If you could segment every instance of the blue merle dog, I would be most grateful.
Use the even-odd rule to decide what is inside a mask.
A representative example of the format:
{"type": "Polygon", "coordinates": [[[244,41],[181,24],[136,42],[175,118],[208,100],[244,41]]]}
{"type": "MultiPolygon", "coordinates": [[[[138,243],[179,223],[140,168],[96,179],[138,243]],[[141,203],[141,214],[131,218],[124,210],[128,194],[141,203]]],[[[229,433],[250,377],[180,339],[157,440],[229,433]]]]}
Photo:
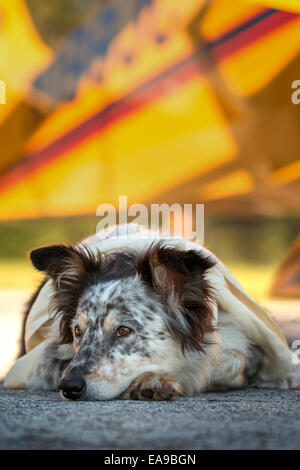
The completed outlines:
{"type": "Polygon", "coordinates": [[[64,399],[99,400],[115,399],[158,400],[170,400],[182,394],[189,395],[202,391],[246,386],[253,381],[261,363],[260,351],[254,350],[249,363],[249,346],[242,332],[230,323],[217,326],[223,331],[222,340],[214,325],[212,292],[205,272],[214,265],[214,259],[196,250],[182,250],[168,247],[162,242],[156,241],[143,250],[124,249],[107,253],[93,253],[85,246],[68,246],[60,245],[39,248],[31,252],[32,263],[39,270],[45,272],[47,278],[53,285],[51,308],[53,318],[51,334],[32,372],[28,387],[47,390],[60,390],[64,399]],[[222,342],[227,335],[235,338],[236,351],[219,367],[222,342]]]}

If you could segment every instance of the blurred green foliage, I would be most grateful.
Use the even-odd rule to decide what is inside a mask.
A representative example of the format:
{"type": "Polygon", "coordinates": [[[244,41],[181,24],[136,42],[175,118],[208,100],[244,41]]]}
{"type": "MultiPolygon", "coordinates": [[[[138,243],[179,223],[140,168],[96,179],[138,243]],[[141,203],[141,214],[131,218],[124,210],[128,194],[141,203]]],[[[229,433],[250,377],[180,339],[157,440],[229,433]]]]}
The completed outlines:
{"type": "MultiPolygon", "coordinates": [[[[234,219],[215,217],[205,217],[205,245],[226,262],[271,263],[278,263],[282,258],[298,234],[300,228],[299,219],[293,218],[262,218],[234,219]]],[[[99,218],[95,216],[88,216],[84,217],[72,217],[60,219],[46,219],[2,222],[0,226],[0,260],[25,259],[27,252],[31,249],[44,244],[61,243],[72,243],[95,233],[99,218]]]]}
{"type": "MultiPolygon", "coordinates": [[[[264,298],[268,293],[276,270],[291,244],[299,233],[299,219],[289,218],[268,218],[228,219],[217,217],[205,217],[205,245],[223,261],[254,298],[264,298]]],[[[76,242],[96,232],[96,228],[99,218],[95,216],[76,217],[57,219],[45,219],[4,222],[0,223],[0,289],[11,288],[33,289],[39,284],[42,274],[35,271],[28,259],[28,252],[35,247],[46,244],[76,242]]]]}
{"type": "Polygon", "coordinates": [[[299,217],[265,217],[225,218],[219,217],[215,218],[205,217],[205,245],[210,249],[225,262],[236,262],[277,264],[281,261],[300,232],[300,221],[299,217]]]}
{"type": "Polygon", "coordinates": [[[4,222],[0,223],[0,259],[22,259],[26,258],[28,251],[40,245],[58,243],[71,243],[79,240],[87,236],[95,233],[96,227],[98,221],[96,217],[83,217],[75,218],[56,219],[48,219],[28,220],[4,222]]]}

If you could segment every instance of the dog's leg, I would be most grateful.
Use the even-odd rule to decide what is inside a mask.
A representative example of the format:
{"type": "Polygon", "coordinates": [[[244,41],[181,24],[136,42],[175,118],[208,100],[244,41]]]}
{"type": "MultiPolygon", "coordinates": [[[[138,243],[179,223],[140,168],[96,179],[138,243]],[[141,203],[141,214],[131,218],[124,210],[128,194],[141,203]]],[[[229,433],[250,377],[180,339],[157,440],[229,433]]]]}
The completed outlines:
{"type": "Polygon", "coordinates": [[[209,391],[235,389],[242,388],[253,385],[256,382],[258,373],[262,363],[263,354],[260,348],[255,346],[250,346],[248,350],[247,354],[237,350],[222,350],[219,365],[213,372],[211,383],[209,387],[209,391]]]}
{"type": "Polygon", "coordinates": [[[34,367],[27,385],[27,388],[31,389],[48,390],[58,390],[58,383],[65,369],[74,355],[74,351],[72,345],[66,344],[60,345],[50,341],[46,341],[44,349],[34,367]]]}
{"type": "Polygon", "coordinates": [[[219,366],[213,371],[208,391],[223,390],[238,388],[242,387],[244,383],[244,372],[246,364],[246,356],[239,351],[235,350],[231,350],[229,351],[222,351],[221,353],[219,366]]]}
{"type": "Polygon", "coordinates": [[[182,394],[182,387],[175,377],[167,373],[163,374],[151,372],[147,372],[136,378],[127,390],[121,394],[120,399],[125,399],[149,401],[170,400],[174,400],[178,396],[182,394]]]}

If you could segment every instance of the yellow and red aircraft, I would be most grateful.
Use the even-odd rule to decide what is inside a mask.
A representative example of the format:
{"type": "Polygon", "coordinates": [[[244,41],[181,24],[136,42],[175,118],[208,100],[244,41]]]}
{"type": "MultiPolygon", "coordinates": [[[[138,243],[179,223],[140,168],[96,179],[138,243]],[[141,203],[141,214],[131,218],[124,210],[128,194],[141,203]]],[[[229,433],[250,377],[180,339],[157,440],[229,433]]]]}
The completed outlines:
{"type": "Polygon", "coordinates": [[[46,111],[40,98],[33,101],[29,95],[30,86],[37,74],[50,64],[53,55],[51,51],[42,41],[36,31],[27,8],[23,0],[0,0],[0,79],[5,85],[5,104],[0,105],[0,147],[1,151],[0,166],[0,175],[3,174],[19,161],[23,154],[23,145],[38,127],[45,115],[46,111]]]}
{"type": "MultiPolygon", "coordinates": [[[[33,217],[94,214],[98,205],[103,202],[116,204],[120,195],[127,195],[129,204],[135,202],[195,202],[208,203],[211,210],[270,213],[290,210],[299,211],[300,163],[300,106],[292,102],[293,82],[300,78],[300,5],[298,0],[188,0],[127,0],[125,6],[122,0],[106,3],[92,21],[73,33],[55,56],[38,38],[31,24],[30,32],[17,29],[18,39],[27,51],[26,58],[18,64],[17,56],[23,54],[14,35],[6,37],[0,28],[0,46],[12,44],[12,67],[0,68],[0,78],[12,84],[15,73],[25,77],[22,100],[34,109],[43,109],[16,146],[14,132],[6,133],[5,141],[1,140],[1,131],[12,109],[0,105],[6,115],[1,117],[0,136],[1,147],[0,216],[2,220],[33,217]]],[[[4,12],[12,2],[18,9],[23,2],[2,0],[0,7],[4,12]]],[[[7,102],[20,103],[20,93],[16,91],[14,97],[8,96],[7,102]]]]}

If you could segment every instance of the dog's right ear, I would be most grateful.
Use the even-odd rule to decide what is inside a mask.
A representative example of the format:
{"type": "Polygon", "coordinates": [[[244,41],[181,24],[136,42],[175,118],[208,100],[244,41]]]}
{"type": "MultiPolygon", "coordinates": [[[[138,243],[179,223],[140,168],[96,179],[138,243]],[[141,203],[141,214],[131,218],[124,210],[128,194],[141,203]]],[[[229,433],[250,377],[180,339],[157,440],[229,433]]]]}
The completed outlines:
{"type": "Polygon", "coordinates": [[[35,249],[30,252],[30,258],[33,265],[37,270],[45,272],[50,276],[55,272],[59,271],[65,263],[73,254],[72,248],[64,245],[52,245],[35,249]]]}
{"type": "Polygon", "coordinates": [[[138,271],[143,281],[159,292],[166,307],[168,326],[174,337],[180,340],[183,351],[190,349],[203,350],[203,344],[202,340],[205,333],[212,333],[215,329],[213,311],[213,292],[205,272],[215,265],[215,259],[197,250],[183,250],[173,247],[169,247],[161,242],[152,244],[138,259],[138,271]]]}

